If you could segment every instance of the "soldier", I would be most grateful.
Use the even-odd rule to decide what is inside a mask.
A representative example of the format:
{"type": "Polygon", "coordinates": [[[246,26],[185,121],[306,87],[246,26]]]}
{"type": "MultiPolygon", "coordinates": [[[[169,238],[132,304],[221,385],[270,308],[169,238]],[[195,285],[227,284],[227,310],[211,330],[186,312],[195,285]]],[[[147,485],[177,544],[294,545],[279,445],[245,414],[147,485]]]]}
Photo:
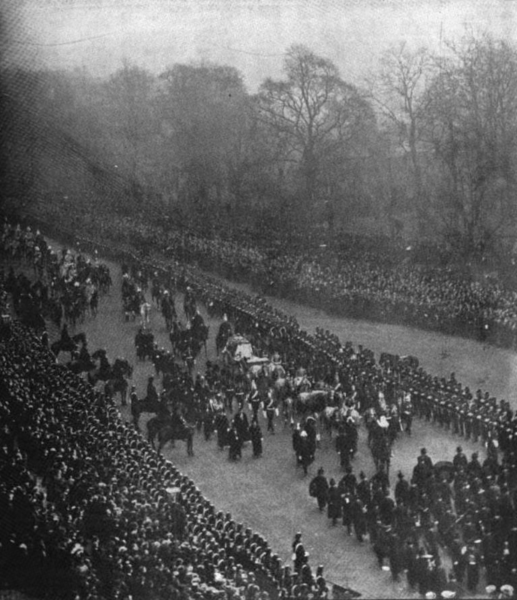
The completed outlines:
{"type": "Polygon", "coordinates": [[[228,434],[229,456],[229,460],[238,460],[242,458],[242,446],[243,442],[239,435],[239,434],[235,425],[229,426],[228,434]]]}
{"type": "Polygon", "coordinates": [[[479,582],[480,574],[480,568],[478,552],[476,550],[472,545],[467,552],[467,563],[466,567],[467,573],[467,588],[470,592],[474,593],[476,590],[479,582]]]}
{"type": "Polygon", "coordinates": [[[403,569],[404,559],[403,552],[402,541],[395,531],[388,531],[389,558],[390,568],[393,581],[397,583],[400,579],[400,574],[403,569]]]}
{"type": "Polygon", "coordinates": [[[274,418],[276,413],[276,409],[275,404],[271,390],[268,390],[265,402],[265,409],[267,420],[267,431],[271,433],[271,434],[275,434],[274,422],[274,418]]]}
{"type": "Polygon", "coordinates": [[[367,532],[366,516],[367,510],[364,504],[361,499],[357,496],[352,496],[352,520],[355,534],[358,541],[362,542],[364,537],[367,532]]]}
{"type": "Polygon", "coordinates": [[[292,544],[293,556],[293,568],[294,572],[298,574],[301,572],[302,566],[308,562],[308,555],[306,552],[302,543],[302,536],[301,532],[297,532],[295,536],[294,540],[292,544]]]}
{"type": "Polygon", "coordinates": [[[340,481],[338,485],[339,489],[342,494],[346,492],[350,493],[351,495],[355,495],[357,486],[357,479],[353,472],[351,465],[346,468],[346,473],[340,481]]]}
{"type": "Polygon", "coordinates": [[[348,535],[352,535],[352,527],[354,515],[354,495],[347,490],[341,495],[341,502],[342,522],[343,526],[347,528],[348,535]]]}
{"type": "Polygon", "coordinates": [[[263,437],[262,432],[257,420],[253,418],[251,425],[249,429],[249,433],[252,445],[253,453],[253,457],[257,458],[261,457],[263,449],[262,446],[263,437]]]}
{"type": "Polygon", "coordinates": [[[146,397],[147,401],[152,402],[157,402],[158,400],[158,393],[154,384],[154,376],[149,376],[148,381],[146,393],[146,397]]]}
{"type": "Polygon", "coordinates": [[[406,392],[403,397],[402,405],[401,410],[401,418],[402,422],[405,427],[405,432],[411,435],[411,431],[413,414],[413,410],[412,397],[410,393],[406,392]]]}
{"type": "Polygon", "coordinates": [[[461,446],[458,446],[456,450],[456,454],[453,459],[453,465],[456,472],[458,472],[462,469],[466,469],[468,464],[468,460],[465,454],[464,454],[461,446]]]}
{"type": "Polygon", "coordinates": [[[366,477],[364,471],[361,471],[359,475],[360,480],[357,486],[357,495],[361,500],[364,506],[369,506],[371,499],[371,487],[370,483],[366,477]]]}
{"type": "Polygon", "coordinates": [[[405,478],[403,473],[400,470],[398,474],[398,481],[395,487],[395,499],[398,503],[399,499],[404,504],[407,502],[409,494],[409,484],[405,478]]]}
{"type": "Polygon", "coordinates": [[[341,516],[342,505],[341,496],[338,489],[337,489],[335,480],[331,478],[329,483],[328,498],[327,503],[328,501],[327,515],[329,519],[331,519],[333,527],[337,524],[337,521],[341,516]]]}
{"type": "Polygon", "coordinates": [[[258,413],[260,406],[261,401],[259,395],[258,391],[255,386],[255,388],[251,390],[248,401],[252,412],[252,416],[253,420],[258,420],[258,413]]]}
{"type": "Polygon", "coordinates": [[[327,479],[324,474],[324,470],[321,466],[318,470],[317,474],[312,480],[309,487],[309,493],[311,497],[315,497],[317,499],[318,507],[321,513],[323,511],[327,503],[328,496],[329,486],[327,479]]]}
{"type": "Polygon", "coordinates": [[[350,449],[343,425],[339,429],[338,434],[335,441],[335,445],[336,451],[339,455],[340,459],[340,464],[342,468],[347,468],[350,464],[350,449]]]}
{"type": "Polygon", "coordinates": [[[467,466],[467,474],[470,479],[475,478],[482,478],[483,474],[483,470],[478,458],[478,453],[474,452],[470,461],[467,466]]]}
{"type": "Polygon", "coordinates": [[[311,446],[309,440],[307,432],[304,429],[300,434],[298,447],[299,445],[298,456],[298,462],[302,467],[305,475],[307,475],[309,466],[312,462],[313,459],[311,446]]]}
{"type": "Polygon", "coordinates": [[[136,391],[136,387],[134,385],[131,387],[130,398],[130,409],[134,426],[137,431],[140,431],[139,424],[139,418],[140,414],[139,401],[136,391]]]}

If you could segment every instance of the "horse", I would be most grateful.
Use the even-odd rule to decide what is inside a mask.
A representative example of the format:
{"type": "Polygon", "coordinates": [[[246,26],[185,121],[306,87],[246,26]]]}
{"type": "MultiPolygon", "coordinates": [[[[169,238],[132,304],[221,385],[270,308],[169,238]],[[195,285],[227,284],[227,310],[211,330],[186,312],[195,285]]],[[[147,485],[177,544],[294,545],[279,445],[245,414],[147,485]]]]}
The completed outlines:
{"type": "Polygon", "coordinates": [[[321,413],[328,406],[332,396],[332,390],[327,390],[321,389],[319,390],[313,390],[305,392],[301,392],[297,395],[295,403],[295,409],[300,413],[321,413]]]}
{"type": "Polygon", "coordinates": [[[148,440],[152,447],[155,448],[154,440],[158,437],[158,446],[157,450],[160,455],[164,446],[170,441],[174,443],[175,440],[186,440],[187,452],[189,456],[194,456],[193,445],[194,427],[181,420],[174,421],[171,419],[164,420],[157,417],[153,417],[147,422],[148,440]]]}
{"type": "Polygon", "coordinates": [[[163,409],[159,401],[160,400],[147,399],[149,398],[139,399],[136,403],[131,402],[131,411],[134,419],[138,422],[142,413],[149,413],[156,414],[160,413],[163,409]]]}
{"type": "Polygon", "coordinates": [[[80,351],[73,351],[71,354],[71,360],[66,365],[74,374],[79,375],[82,373],[88,373],[94,370],[96,366],[89,353],[87,349],[86,338],[84,338],[84,342],[83,347],[80,351]]]}
{"type": "Polygon", "coordinates": [[[57,358],[60,352],[74,352],[79,348],[79,344],[86,345],[86,334],[83,332],[81,332],[67,339],[60,339],[51,344],[50,349],[53,354],[57,358]]]}
{"type": "Polygon", "coordinates": [[[111,366],[107,358],[106,350],[102,349],[97,349],[91,356],[92,360],[99,361],[99,366],[94,371],[89,374],[91,380],[95,382],[99,380],[106,382],[110,379],[111,375],[111,366]]]}
{"type": "Polygon", "coordinates": [[[122,404],[125,405],[127,397],[127,392],[129,385],[126,378],[131,378],[133,373],[133,368],[129,362],[125,359],[117,358],[111,368],[110,374],[105,382],[105,391],[110,398],[116,393],[120,393],[122,404]]]}

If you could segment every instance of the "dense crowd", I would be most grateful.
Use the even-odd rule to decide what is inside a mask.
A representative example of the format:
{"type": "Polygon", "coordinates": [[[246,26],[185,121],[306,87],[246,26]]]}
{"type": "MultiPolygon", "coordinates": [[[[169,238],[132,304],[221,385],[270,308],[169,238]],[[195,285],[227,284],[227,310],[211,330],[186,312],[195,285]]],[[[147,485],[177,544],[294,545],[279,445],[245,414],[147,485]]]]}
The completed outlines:
{"type": "Polygon", "coordinates": [[[157,226],[127,217],[102,220],[91,214],[80,220],[82,230],[94,240],[108,239],[137,248],[142,254],[167,253],[171,257],[232,277],[244,277],[270,293],[291,297],[320,306],[341,315],[405,324],[473,337],[508,347],[515,347],[517,327],[516,293],[492,277],[463,275],[448,267],[426,266],[398,253],[389,254],[358,238],[345,239],[340,247],[295,247],[276,242],[272,248],[265,242],[253,244],[246,240],[237,242],[214,233],[210,238],[181,228],[157,226]]]}
{"type": "Polygon", "coordinates": [[[73,326],[83,321],[86,315],[96,316],[100,295],[109,291],[111,284],[111,277],[108,268],[96,258],[92,261],[81,254],[77,254],[64,247],[58,254],[48,243],[39,230],[33,232],[30,225],[22,229],[19,223],[11,223],[5,219],[0,236],[0,256],[11,260],[11,264],[26,264],[32,272],[35,282],[23,273],[15,274],[12,265],[5,281],[6,290],[11,295],[17,315],[24,323],[44,330],[44,317],[60,328],[63,321],[73,326]]]}
{"type": "MultiPolygon", "coordinates": [[[[517,420],[507,401],[499,401],[480,390],[474,392],[457,381],[453,373],[448,379],[435,378],[424,372],[415,360],[384,354],[378,363],[368,349],[343,346],[330,332],[318,331],[314,337],[299,329],[297,323],[262,302],[189,271],[182,270],[183,278],[212,309],[229,315],[239,332],[245,333],[267,355],[279,354],[288,373],[294,376],[301,366],[311,382],[337,383],[343,391],[348,409],[356,408],[361,415],[373,414],[373,422],[390,421],[401,418],[407,398],[411,413],[466,439],[482,442],[487,449],[488,457],[481,465],[476,454],[469,461],[460,449],[450,464],[454,469],[435,469],[424,449],[408,483],[401,473],[395,489],[395,500],[391,499],[389,475],[381,467],[369,482],[362,472],[358,482],[350,465],[341,482],[322,486],[332,521],[341,519],[350,532],[354,530],[360,542],[368,536],[381,566],[387,560],[395,580],[406,570],[409,584],[424,594],[450,595],[465,587],[472,593],[476,592],[483,577],[489,592],[503,590],[504,597],[511,596],[517,582],[517,571],[514,567],[517,556],[517,523],[515,509],[517,498],[517,420]],[[453,569],[448,577],[443,567],[440,548],[448,550],[453,563],[453,569]]],[[[212,392],[220,390],[217,381],[212,392]]]]}
{"type": "MultiPolygon", "coordinates": [[[[27,590],[39,596],[55,598],[266,598],[270,597],[324,597],[329,593],[320,567],[315,578],[307,568],[296,574],[282,564],[263,537],[233,521],[230,515],[218,511],[202,496],[194,484],[150,448],[134,428],[124,423],[109,397],[94,390],[88,383],[57,362],[48,348],[46,334],[8,318],[8,285],[26,280],[12,272],[0,282],[3,316],[0,347],[2,431],[0,557],[2,587],[27,590]]],[[[66,263],[64,252],[60,262],[66,263]]]]}
{"type": "Polygon", "coordinates": [[[303,581],[285,568],[263,538],[214,508],[191,482],[151,449],[134,428],[121,421],[118,410],[84,381],[56,362],[34,333],[17,322],[3,324],[0,346],[3,431],[1,493],[0,560],[3,583],[18,589],[28,589],[48,598],[246,598],[291,597],[291,587],[304,585],[305,596],[319,597],[325,593],[324,579],[303,581]]]}
{"type": "MultiPolygon", "coordinates": [[[[141,266],[170,280],[171,276],[179,289],[188,285],[214,313],[227,314],[238,330],[246,333],[264,354],[279,354],[288,372],[293,375],[301,366],[311,381],[339,382],[348,403],[365,415],[372,410],[374,417],[394,418],[393,405],[401,409],[401,399],[410,396],[412,408],[419,417],[447,428],[453,433],[484,442],[490,450],[488,459],[481,466],[476,458],[455,461],[454,470],[448,478],[433,468],[424,452],[419,459],[406,493],[400,491],[405,487],[401,482],[395,488],[395,504],[389,495],[390,483],[382,469],[368,482],[363,474],[354,485],[355,474],[350,470],[336,487],[337,493],[328,494],[327,501],[333,496],[331,519],[343,518],[343,524],[354,529],[358,539],[368,535],[381,564],[387,558],[394,577],[406,569],[409,582],[423,593],[449,591],[451,587],[440,566],[439,544],[448,548],[453,558],[455,579],[475,592],[481,570],[489,586],[515,585],[515,501],[515,479],[517,422],[508,404],[462,386],[451,373],[449,380],[433,378],[415,364],[386,354],[378,364],[368,349],[344,346],[329,332],[320,331],[314,337],[301,330],[295,320],[270,307],[262,300],[224,286],[186,265],[154,260],[141,266]]],[[[313,594],[316,589],[305,582],[313,594]]]]}

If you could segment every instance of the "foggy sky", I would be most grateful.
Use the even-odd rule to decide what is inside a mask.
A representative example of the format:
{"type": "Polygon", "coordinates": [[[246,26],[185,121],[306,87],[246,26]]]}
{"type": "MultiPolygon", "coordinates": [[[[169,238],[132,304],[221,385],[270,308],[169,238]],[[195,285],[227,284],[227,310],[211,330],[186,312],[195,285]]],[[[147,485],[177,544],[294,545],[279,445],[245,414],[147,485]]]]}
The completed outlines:
{"type": "Polygon", "coordinates": [[[281,78],[284,51],[293,43],[301,43],[335,62],[344,78],[358,84],[369,69],[375,69],[380,54],[389,47],[404,41],[412,48],[426,46],[435,51],[444,51],[446,40],[459,40],[468,30],[476,33],[487,31],[497,37],[517,43],[517,0],[268,0],[9,0],[3,6],[3,15],[10,31],[6,44],[10,61],[22,62],[36,68],[85,68],[94,75],[105,76],[120,67],[125,58],[158,74],[174,63],[207,60],[237,67],[243,74],[248,88],[253,92],[265,77],[281,78]]]}

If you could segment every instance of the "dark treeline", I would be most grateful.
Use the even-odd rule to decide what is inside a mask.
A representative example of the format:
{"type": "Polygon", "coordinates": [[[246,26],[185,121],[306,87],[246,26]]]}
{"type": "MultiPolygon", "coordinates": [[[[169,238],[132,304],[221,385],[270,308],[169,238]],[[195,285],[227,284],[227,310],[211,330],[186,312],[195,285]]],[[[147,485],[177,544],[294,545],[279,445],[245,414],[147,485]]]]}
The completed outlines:
{"type": "Polygon", "coordinates": [[[403,44],[384,53],[378,69],[361,89],[345,81],[334,64],[303,46],[293,46],[286,51],[282,80],[265,79],[255,95],[248,92],[241,74],[233,67],[208,63],[176,64],[157,76],[127,61],[108,79],[97,79],[84,70],[66,71],[7,69],[2,72],[2,172],[0,180],[4,203],[11,201],[42,211],[50,203],[78,213],[113,211],[197,229],[206,236],[213,232],[243,239],[326,237],[355,229],[357,223],[395,239],[431,240],[461,254],[513,248],[516,213],[517,133],[517,49],[485,35],[448,44],[445,54],[436,57],[424,48],[412,53],[403,44]]]}

